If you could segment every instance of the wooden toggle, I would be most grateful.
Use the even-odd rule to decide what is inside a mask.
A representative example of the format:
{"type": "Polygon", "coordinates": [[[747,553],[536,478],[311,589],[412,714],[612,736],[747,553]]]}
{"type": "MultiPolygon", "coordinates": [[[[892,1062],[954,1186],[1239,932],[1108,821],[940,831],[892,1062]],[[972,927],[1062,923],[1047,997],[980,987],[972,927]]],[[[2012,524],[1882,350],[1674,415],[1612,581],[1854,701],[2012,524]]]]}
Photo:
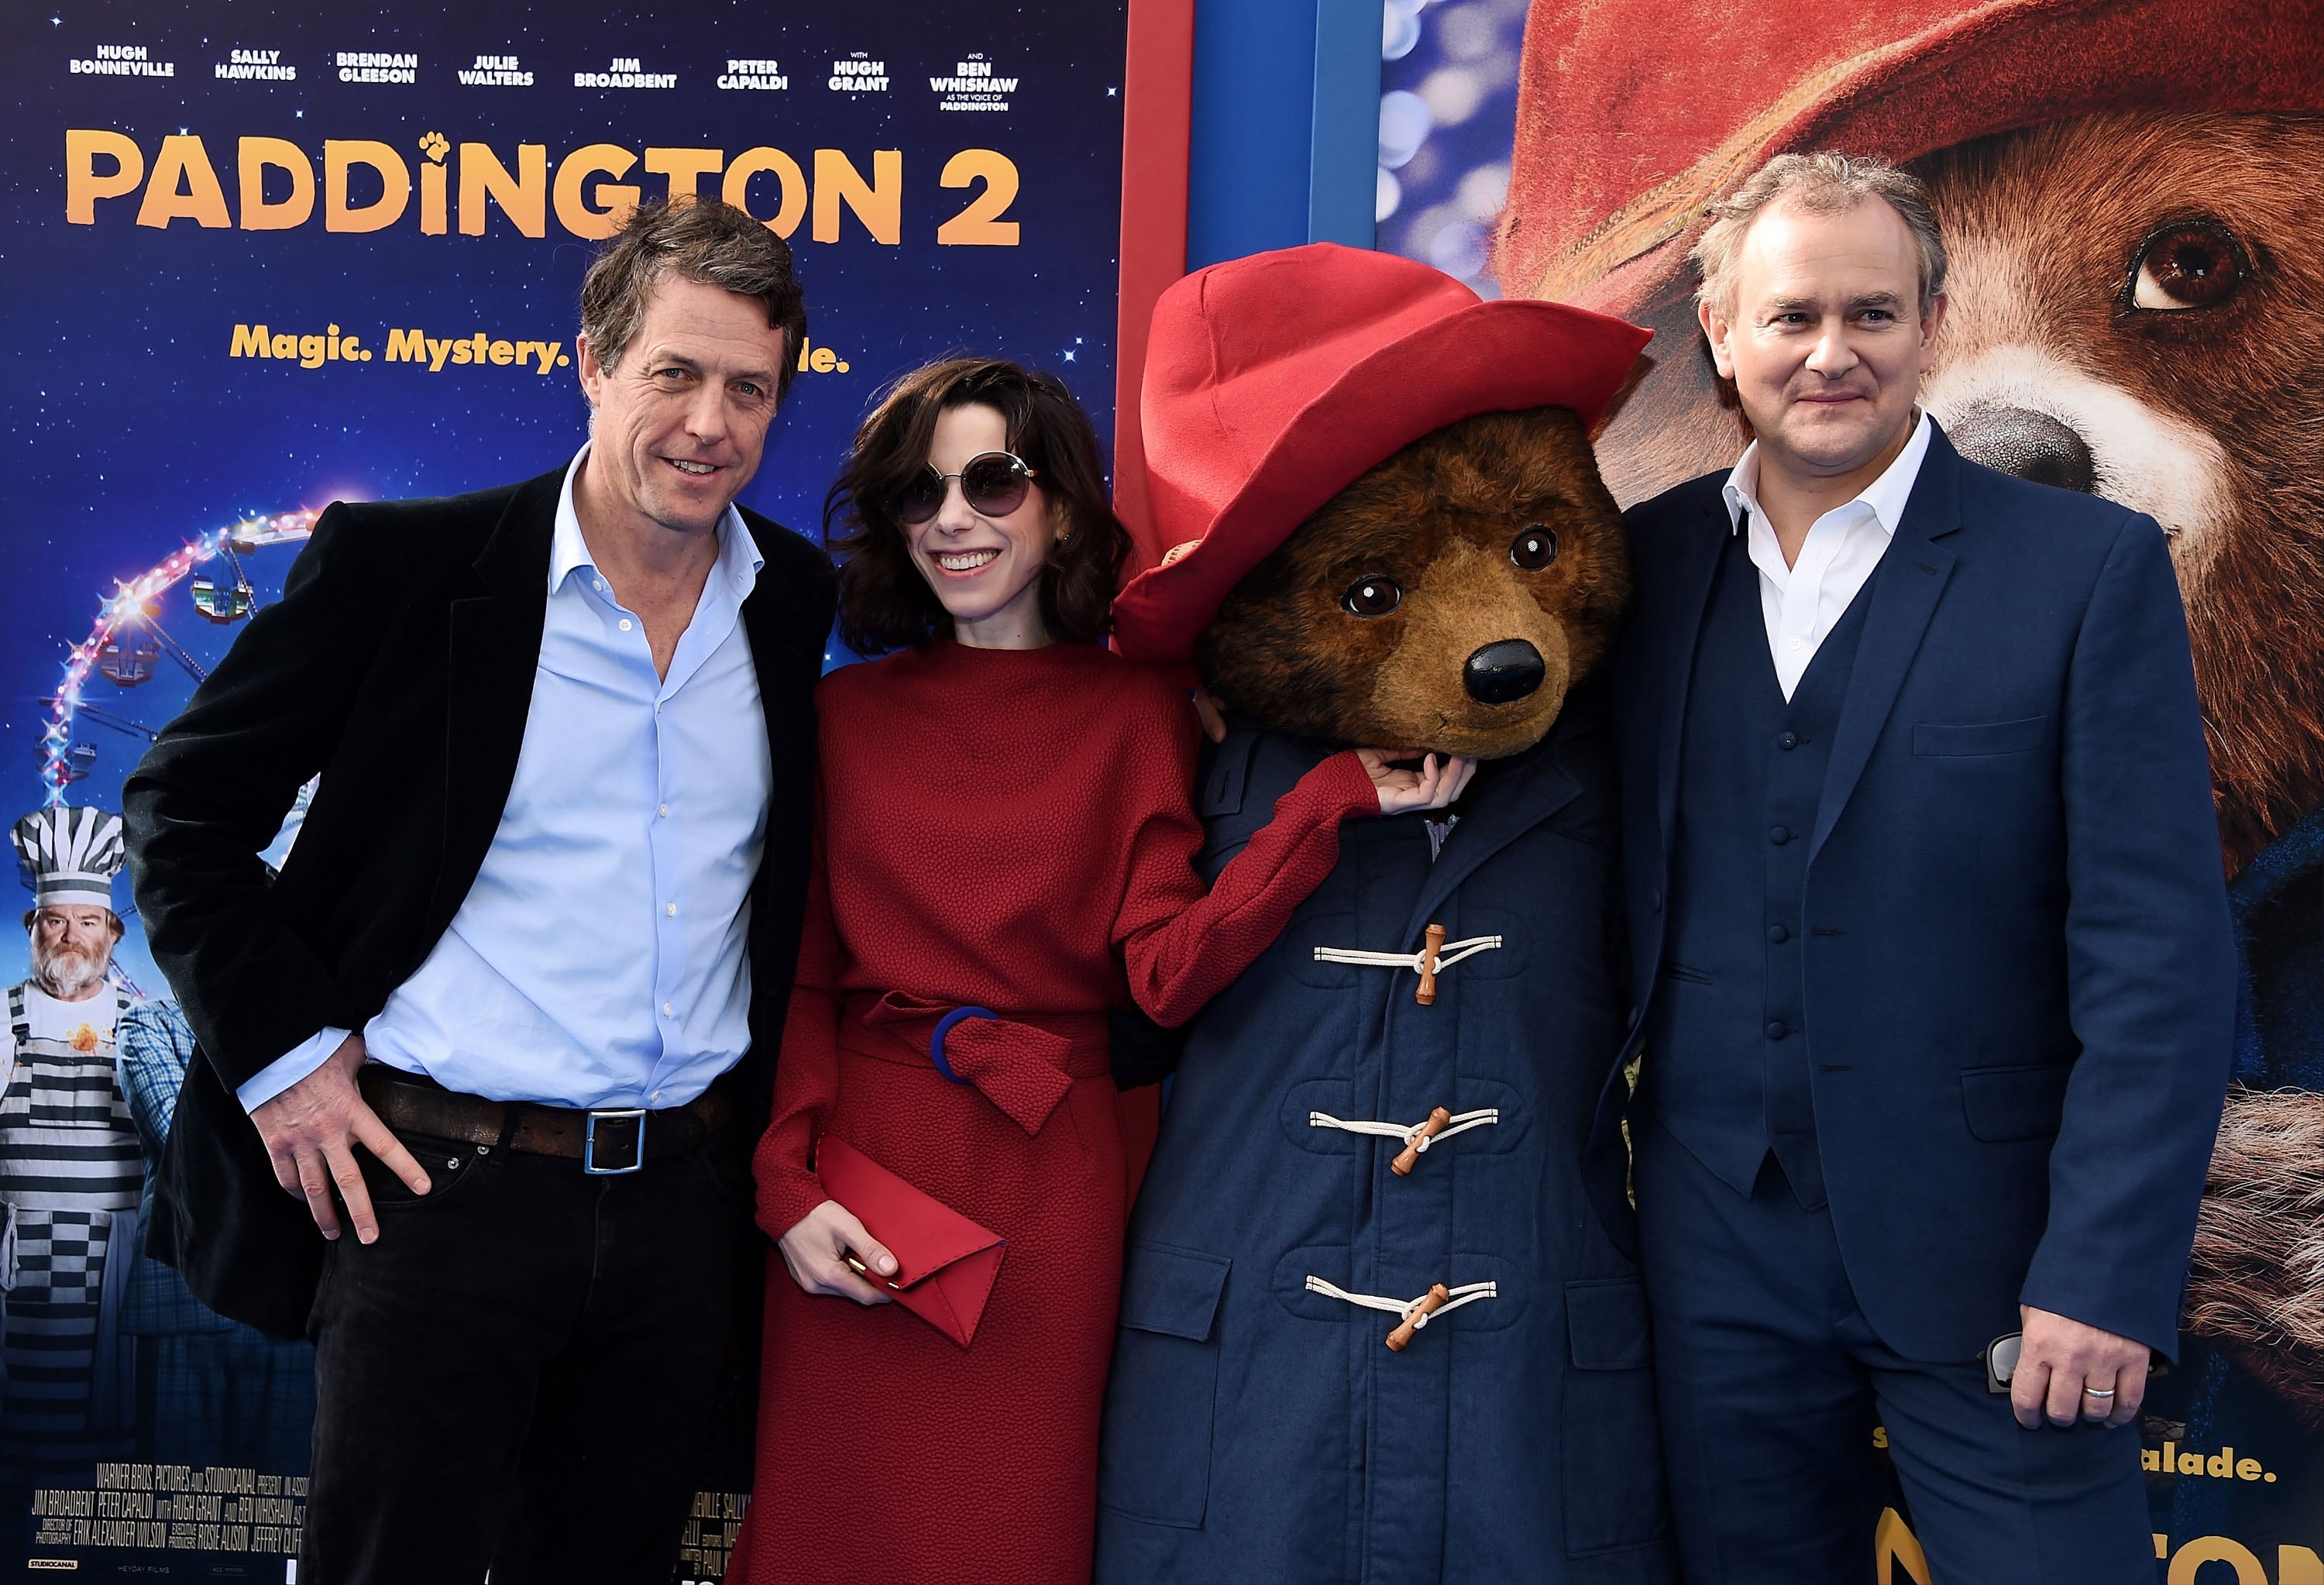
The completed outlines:
{"type": "Polygon", "coordinates": [[[1421,1153],[1420,1142],[1434,1138],[1451,1124],[1452,1115],[1447,1109],[1440,1106],[1432,1110],[1427,1119],[1420,1125],[1415,1137],[1391,1162],[1391,1171],[1399,1176],[1408,1175],[1413,1170],[1421,1153]]]}
{"type": "Polygon", "coordinates": [[[1412,1340],[1420,1319],[1432,1314],[1451,1301],[1451,1294],[1445,1286],[1440,1283],[1433,1286],[1407,1313],[1405,1320],[1388,1335],[1385,1344],[1392,1351],[1403,1352],[1412,1340]]]}
{"type": "Polygon", "coordinates": [[[1425,929],[1416,1000],[1422,1006],[1433,1005],[1436,998],[1435,977],[1439,958],[1447,935],[1445,928],[1440,925],[1431,923],[1425,929]]]}

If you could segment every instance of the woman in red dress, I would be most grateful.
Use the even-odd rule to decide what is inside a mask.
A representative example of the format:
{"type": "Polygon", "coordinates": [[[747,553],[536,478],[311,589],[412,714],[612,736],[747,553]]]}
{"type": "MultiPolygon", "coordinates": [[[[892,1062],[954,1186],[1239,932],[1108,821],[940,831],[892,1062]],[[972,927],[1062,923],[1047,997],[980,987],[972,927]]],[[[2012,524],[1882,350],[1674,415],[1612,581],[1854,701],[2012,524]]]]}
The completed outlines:
{"type": "Polygon", "coordinates": [[[1114,1330],[1126,1212],[1123,1144],[1107,1046],[1107,1013],[1132,1000],[1162,1025],[1182,1023],[1260,954],[1336,860],[1341,819],[1447,804],[1472,769],[1461,760],[1398,771],[1369,750],[1328,758],[1277,804],[1274,820],[1206,890],[1192,866],[1202,835],[1191,802],[1197,730],[1182,685],[1101,647],[1128,537],[1106,506],[1095,436],[1062,385],[1001,362],[956,359],[908,375],[863,424],[827,515],[844,521],[840,630],[853,648],[886,658],[832,673],[820,690],[819,825],[800,959],[777,1074],[773,1121],[756,1155],[759,1224],[779,1241],[784,1269],[770,1267],[755,1496],[727,1579],[756,1585],[1085,1585],[1090,1577],[1099,1414],[1114,1330]],[[964,1349],[849,1266],[892,1274],[893,1258],[819,1182],[816,1145],[834,1137],[1007,1241],[973,1343],[964,1349]],[[936,1035],[944,1016],[964,1007],[981,1013],[936,1035]]]}

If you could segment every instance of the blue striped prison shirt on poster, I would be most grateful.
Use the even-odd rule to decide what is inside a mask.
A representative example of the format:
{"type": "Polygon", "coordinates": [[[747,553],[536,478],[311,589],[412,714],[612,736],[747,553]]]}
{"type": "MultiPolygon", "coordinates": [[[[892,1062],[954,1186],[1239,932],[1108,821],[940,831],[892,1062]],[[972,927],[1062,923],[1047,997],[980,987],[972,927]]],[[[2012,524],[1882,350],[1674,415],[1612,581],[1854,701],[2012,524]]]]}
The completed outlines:
{"type": "MultiPolygon", "coordinates": [[[[556,516],[540,656],[516,772],[498,829],[466,898],[428,957],[363,1030],[369,1057],[489,1099],[594,1108],[681,1106],[742,1057],[748,1046],[750,890],[762,850],[772,771],[754,663],[740,613],[764,561],[733,507],[718,525],[719,556],[664,679],[657,677],[643,624],[618,604],[594,565],[573,504],[574,482],[588,454],[586,445],[567,472],[556,516]]],[[[315,1071],[347,1035],[327,1027],[240,1086],[237,1097],[252,1110],[315,1071]]]]}

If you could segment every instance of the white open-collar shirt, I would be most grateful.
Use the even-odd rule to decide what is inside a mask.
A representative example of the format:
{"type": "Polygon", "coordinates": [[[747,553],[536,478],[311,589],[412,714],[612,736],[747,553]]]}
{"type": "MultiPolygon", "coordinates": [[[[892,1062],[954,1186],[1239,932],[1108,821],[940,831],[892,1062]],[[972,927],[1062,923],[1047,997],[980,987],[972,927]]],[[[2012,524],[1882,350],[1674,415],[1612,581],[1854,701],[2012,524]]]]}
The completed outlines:
{"type": "Polygon", "coordinates": [[[1794,564],[1786,566],[1776,538],[1757,497],[1761,456],[1755,439],[1731,471],[1723,488],[1732,531],[1746,532],[1749,555],[1758,573],[1763,617],[1775,668],[1784,698],[1788,702],[1824,638],[1836,626],[1884,556],[1898,525],[1929,448],[1933,426],[1923,410],[1906,446],[1886,470],[1854,499],[1819,516],[1810,528],[1794,564]]]}
{"type": "MultiPolygon", "coordinates": [[[[516,769],[497,831],[465,900],[426,959],[363,1030],[369,1057],[476,1096],[573,1107],[664,1109],[690,1102],[750,1046],[749,895],[763,848],[773,772],[754,663],[741,613],[764,563],[748,530],[731,505],[716,528],[718,556],[664,677],[657,673],[643,623],[616,598],[585,540],[573,497],[586,445],[567,471],[554,519],[541,643],[516,769]]],[[[321,1066],[348,1032],[326,1028],[240,1086],[241,1102],[252,1110],[321,1066]]]]}

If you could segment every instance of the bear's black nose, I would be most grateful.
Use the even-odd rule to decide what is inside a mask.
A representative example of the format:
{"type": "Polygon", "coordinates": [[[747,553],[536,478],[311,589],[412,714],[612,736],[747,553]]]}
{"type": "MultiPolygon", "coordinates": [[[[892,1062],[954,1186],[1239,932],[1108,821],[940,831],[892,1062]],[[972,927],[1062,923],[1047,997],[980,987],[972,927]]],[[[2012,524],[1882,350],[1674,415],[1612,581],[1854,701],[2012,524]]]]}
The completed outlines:
{"type": "Polygon", "coordinates": [[[1486,645],[1469,657],[1464,668],[1464,684],[1469,696],[1480,702],[1495,705],[1527,697],[1540,687],[1545,675],[1545,666],[1536,646],[1523,640],[1507,640],[1486,645]]]}
{"type": "Polygon", "coordinates": [[[1960,413],[1946,431],[1960,454],[1985,465],[2032,481],[2083,493],[2095,493],[2095,465],[2087,443],[2074,429],[2050,415],[2015,407],[1978,404],[1960,413]]]}

